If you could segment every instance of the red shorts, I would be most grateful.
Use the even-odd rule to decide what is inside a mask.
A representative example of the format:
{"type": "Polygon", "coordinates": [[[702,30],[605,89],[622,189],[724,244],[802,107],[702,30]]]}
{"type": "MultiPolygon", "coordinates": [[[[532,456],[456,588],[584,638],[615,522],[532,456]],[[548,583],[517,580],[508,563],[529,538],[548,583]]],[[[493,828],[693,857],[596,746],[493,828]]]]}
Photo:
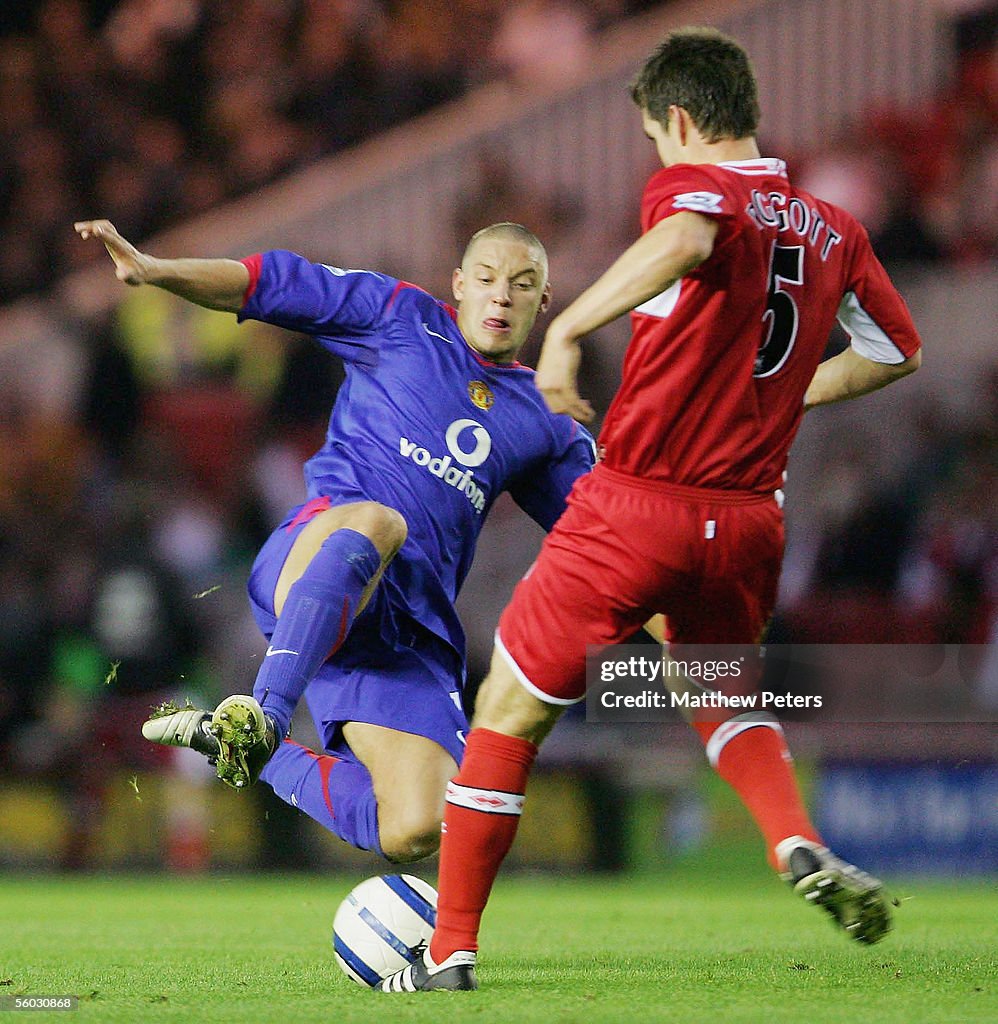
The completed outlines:
{"type": "Polygon", "coordinates": [[[575,703],[585,695],[586,647],[621,643],[657,612],[666,615],[668,641],[679,644],[753,644],[759,641],[775,604],[784,540],[782,513],[773,495],[698,489],[644,481],[598,466],[574,486],[567,509],[545,541],[537,561],[517,587],[500,620],[496,641],[522,683],[535,695],[550,703],[575,703]]]}

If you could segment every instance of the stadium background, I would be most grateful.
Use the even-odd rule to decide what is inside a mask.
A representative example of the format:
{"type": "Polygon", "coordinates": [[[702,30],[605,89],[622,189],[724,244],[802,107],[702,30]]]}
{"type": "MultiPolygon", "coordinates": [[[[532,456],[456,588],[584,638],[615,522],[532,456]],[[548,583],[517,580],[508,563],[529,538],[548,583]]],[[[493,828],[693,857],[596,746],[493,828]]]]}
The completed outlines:
{"type": "MultiPolygon", "coordinates": [[[[73,220],[102,215],[157,254],[241,255],[270,246],[294,248],[324,262],[382,269],[446,295],[450,269],[472,229],[500,218],[524,221],[549,244],[557,303],[577,294],[635,234],[638,191],[655,162],[622,86],[664,30],[690,21],[720,25],[747,44],[761,80],[763,152],[785,157],[799,183],[857,213],[909,302],[927,343],[923,372],[889,392],[809,416],[793,454],[787,491],[788,549],[775,635],[797,641],[978,644],[987,657],[976,678],[979,721],[945,726],[911,722],[830,727],[787,725],[826,831],[873,871],[998,872],[998,769],[995,762],[996,650],[998,375],[993,326],[998,320],[998,5],[967,0],[762,0],[652,4],[617,0],[519,0],[500,6],[476,0],[104,0],[6,2],[0,15],[0,519],[0,861],[5,869],[173,869],[376,867],[260,791],[247,796],[212,785],[200,762],[142,745],[136,729],[150,703],[176,692],[207,703],[250,686],[263,647],[246,610],[243,584],[255,547],[302,492],[300,461],[318,444],[338,378],[333,361],[301,340],[186,306],[152,289],[127,292],[71,229],[73,220]]],[[[709,843],[740,844],[752,833],[743,813],[706,771],[700,749],[681,726],[602,727],[567,719],[546,746],[515,856],[522,866],[653,869],[709,843]]],[[[470,677],[480,678],[501,604],[535,552],[540,533],[509,503],[495,509],[460,606],[471,644],[470,677]]],[[[617,381],[625,323],[592,340],[583,391],[604,411],[617,381]]]]}

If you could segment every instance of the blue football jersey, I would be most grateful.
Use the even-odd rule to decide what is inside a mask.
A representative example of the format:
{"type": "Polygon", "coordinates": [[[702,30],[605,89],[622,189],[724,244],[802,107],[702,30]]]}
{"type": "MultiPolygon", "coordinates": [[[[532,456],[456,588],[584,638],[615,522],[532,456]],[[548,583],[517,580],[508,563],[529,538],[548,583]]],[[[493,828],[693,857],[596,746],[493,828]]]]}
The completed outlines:
{"type": "Polygon", "coordinates": [[[318,265],[288,251],[272,251],[245,261],[251,272],[251,286],[238,319],[253,318],[310,335],[345,361],[346,375],[334,405],[324,445],[304,466],[309,497],[330,496],[337,503],[372,499],[401,512],[408,525],[408,538],[383,577],[394,607],[429,628],[464,654],[464,637],[453,604],[472,563],[479,532],[492,504],[505,489],[539,525],[549,530],[561,513],[573,482],[593,466],[596,449],[591,435],[568,416],[551,414],[533,383],[534,371],[520,364],[504,365],[489,362],[467,344],[457,326],[455,310],[417,287],[377,273],[318,265]]]}

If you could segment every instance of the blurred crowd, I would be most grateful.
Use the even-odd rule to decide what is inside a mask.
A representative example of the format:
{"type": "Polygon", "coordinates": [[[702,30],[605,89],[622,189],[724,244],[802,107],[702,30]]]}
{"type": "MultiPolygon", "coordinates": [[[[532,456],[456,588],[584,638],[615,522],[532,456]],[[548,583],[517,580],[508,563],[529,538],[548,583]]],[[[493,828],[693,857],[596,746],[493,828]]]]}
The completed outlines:
{"type": "MultiPolygon", "coordinates": [[[[481,0],[33,0],[6,0],[0,16],[0,221],[7,243],[0,252],[0,303],[43,288],[89,256],[65,229],[72,220],[101,212],[136,239],[253,189],[321,155],[335,152],[464,93],[471,86],[503,75],[527,86],[577,69],[590,60],[593,35],[614,20],[653,5],[646,0],[517,0],[501,5],[481,0]]],[[[998,66],[993,11],[976,8],[958,23],[960,60],[951,84],[918,111],[872,111],[867,124],[847,141],[803,161],[803,184],[855,211],[874,234],[880,252],[891,260],[978,260],[998,253],[998,66]]]]}
{"type": "Polygon", "coordinates": [[[127,237],[139,238],[267,183],[321,155],[333,153],[462,94],[471,86],[503,75],[528,85],[582,66],[595,32],[614,20],[651,5],[644,0],[518,0],[500,5],[484,0],[5,0],[0,12],[0,225],[7,242],[0,254],[0,303],[45,287],[91,254],[77,246],[66,225],[97,214],[111,218],[127,237]]]}
{"type": "Polygon", "coordinates": [[[956,46],[956,63],[944,88],[912,109],[901,111],[887,107],[869,110],[862,124],[849,126],[848,136],[794,162],[796,182],[821,197],[848,208],[868,229],[879,257],[889,265],[910,262],[978,263],[998,257],[998,4],[961,2],[954,4],[964,13],[952,23],[956,46]]]}
{"type": "MultiPolygon", "coordinates": [[[[779,638],[802,642],[998,644],[998,458],[998,362],[997,358],[979,374],[965,412],[958,415],[927,395],[905,405],[903,425],[895,424],[886,457],[882,441],[856,425],[847,437],[832,429],[820,439],[821,487],[811,492],[795,492],[781,590],[779,638]]],[[[998,692],[987,700],[998,708],[998,692]]]]}
{"type": "MultiPolygon", "coordinates": [[[[244,586],[251,558],[277,519],[304,495],[300,465],[320,442],[341,370],[317,347],[254,323],[243,326],[144,289],[129,293],[111,318],[91,324],[77,418],[52,422],[23,397],[16,381],[0,379],[0,654],[0,774],[56,779],[78,813],[62,859],[66,865],[86,863],[92,810],[109,765],[153,766],[163,752],[136,739],[148,706],[181,691],[207,703],[251,685],[262,646],[246,609],[244,586]]],[[[0,224],[0,303],[44,287],[94,253],[68,230],[77,217],[100,214],[137,240],[440,104],[497,75],[529,85],[581,65],[595,31],[650,4],[605,0],[237,0],[46,0],[4,4],[0,17],[0,224]]],[[[824,486],[803,500],[788,559],[779,629],[808,640],[903,639],[985,643],[995,629],[998,579],[998,362],[982,370],[980,397],[960,422],[927,401],[920,404],[905,456],[887,476],[866,438],[830,440],[824,486]]],[[[998,7],[959,22],[959,64],[950,84],[916,113],[874,112],[849,143],[800,158],[800,184],[855,211],[888,264],[970,263],[998,256],[998,7]]],[[[579,211],[520,186],[495,154],[484,153],[478,191],[453,213],[456,238],[493,219],[522,219],[555,243],[579,211]]],[[[605,409],[615,370],[601,371],[583,390],[605,409]]],[[[486,647],[473,650],[472,675],[480,673],[497,608],[482,615],[486,647]]],[[[522,538],[522,524],[499,511],[498,530],[522,538]]]]}

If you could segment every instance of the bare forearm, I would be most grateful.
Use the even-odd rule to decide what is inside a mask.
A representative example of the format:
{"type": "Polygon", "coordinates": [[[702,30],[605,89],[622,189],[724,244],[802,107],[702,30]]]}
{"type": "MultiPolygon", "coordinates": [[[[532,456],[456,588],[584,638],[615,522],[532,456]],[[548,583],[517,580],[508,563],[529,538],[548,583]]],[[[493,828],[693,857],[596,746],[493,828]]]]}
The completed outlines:
{"type": "Polygon", "coordinates": [[[210,259],[183,258],[177,259],[165,259],[146,257],[148,264],[142,279],[144,283],[152,284],[187,300],[207,308],[232,312],[237,312],[242,308],[244,295],[249,284],[249,272],[244,264],[236,260],[220,258],[210,259]]]}
{"type": "Polygon", "coordinates": [[[249,271],[243,264],[235,260],[221,258],[207,259],[182,258],[178,259],[157,258],[141,251],[119,233],[112,223],[105,219],[75,222],[74,228],[83,240],[94,238],[102,242],[114,264],[117,279],[131,286],[152,284],[192,302],[211,309],[236,312],[242,308],[244,296],[249,284],[249,271]]]}
{"type": "Polygon", "coordinates": [[[674,282],[697,266],[710,255],[717,229],[716,224],[700,214],[683,212],[661,222],[640,238],[591,286],[554,319],[551,326],[554,332],[566,337],[579,338],[598,329],[668,288],[674,282]]]}
{"type": "Polygon", "coordinates": [[[851,347],[838,355],[820,364],[814,375],[805,395],[804,405],[806,409],[864,396],[916,371],[921,363],[921,351],[899,364],[876,363],[856,353],[851,347]]]}
{"type": "Polygon", "coordinates": [[[592,406],[577,393],[577,382],[583,337],[665,290],[676,280],[700,264],[711,254],[717,230],[717,224],[702,214],[684,211],[660,222],[638,240],[591,286],[554,319],[548,329],[538,363],[535,383],[552,413],[565,413],[584,423],[591,422],[595,415],[592,406]]]}

